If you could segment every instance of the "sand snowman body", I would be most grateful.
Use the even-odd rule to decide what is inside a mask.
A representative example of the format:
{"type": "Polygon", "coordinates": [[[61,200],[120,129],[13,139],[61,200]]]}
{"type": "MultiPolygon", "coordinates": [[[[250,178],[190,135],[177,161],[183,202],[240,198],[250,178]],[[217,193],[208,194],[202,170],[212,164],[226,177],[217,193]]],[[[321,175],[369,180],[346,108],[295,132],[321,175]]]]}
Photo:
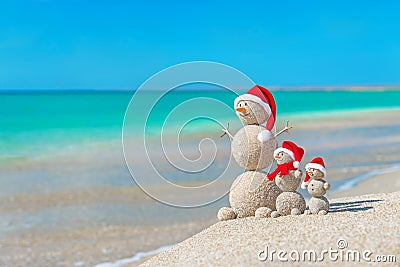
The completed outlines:
{"type": "Polygon", "coordinates": [[[270,166],[274,160],[273,155],[274,150],[277,148],[278,144],[276,138],[272,135],[269,140],[262,142],[258,141],[258,135],[266,129],[262,126],[256,125],[246,125],[237,132],[233,138],[231,145],[232,153],[237,163],[242,167],[247,170],[259,170],[264,169],[270,166]]]}
{"type": "Polygon", "coordinates": [[[225,220],[252,216],[263,217],[269,217],[271,212],[276,209],[276,199],[282,192],[273,181],[267,179],[267,173],[261,171],[273,162],[273,152],[277,146],[277,141],[274,137],[266,142],[261,142],[257,139],[257,135],[263,130],[263,127],[256,125],[247,125],[238,131],[234,137],[232,143],[232,152],[235,159],[239,165],[247,170],[236,178],[231,187],[229,197],[231,208],[225,207],[220,209],[218,213],[218,220],[225,220]]]}
{"type": "Polygon", "coordinates": [[[330,208],[328,199],[326,197],[322,196],[323,197],[312,197],[309,201],[308,203],[309,207],[309,212],[306,213],[308,214],[320,214],[324,215],[328,213],[330,208]]]}
{"type": "Polygon", "coordinates": [[[277,185],[283,192],[277,197],[276,202],[276,211],[273,212],[273,217],[302,214],[306,208],[306,203],[304,198],[301,194],[296,191],[301,182],[301,176],[296,176],[296,171],[290,170],[289,174],[281,176],[279,175],[276,176],[275,181],[277,185]]]}
{"type": "Polygon", "coordinates": [[[231,186],[229,198],[230,205],[237,216],[239,218],[251,216],[255,216],[256,211],[260,208],[263,207],[271,209],[271,211],[275,209],[276,198],[280,195],[281,191],[273,182],[266,179],[266,173],[258,171],[247,171],[238,176],[231,186]]]}
{"type": "Polygon", "coordinates": [[[321,179],[318,180],[314,179],[312,180],[311,180],[307,187],[308,192],[312,196],[308,203],[309,208],[309,212],[306,213],[311,214],[320,214],[324,215],[328,213],[329,209],[329,203],[328,199],[324,196],[326,192],[327,191],[325,186],[323,186],[327,183],[325,180],[321,179]]]}

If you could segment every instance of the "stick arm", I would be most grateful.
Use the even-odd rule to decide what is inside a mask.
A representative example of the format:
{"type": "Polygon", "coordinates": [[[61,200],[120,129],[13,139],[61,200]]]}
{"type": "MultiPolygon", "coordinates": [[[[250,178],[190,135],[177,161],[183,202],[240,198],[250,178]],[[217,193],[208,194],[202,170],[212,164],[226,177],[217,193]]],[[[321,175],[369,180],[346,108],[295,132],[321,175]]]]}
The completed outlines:
{"type": "Polygon", "coordinates": [[[233,139],[233,135],[229,132],[229,123],[228,123],[226,128],[222,128],[223,134],[219,137],[222,137],[226,135],[228,135],[230,139],[233,139]]]}
{"type": "Polygon", "coordinates": [[[293,126],[289,126],[289,121],[286,122],[286,127],[284,128],[276,134],[275,133],[275,137],[277,137],[283,133],[285,132],[289,132],[289,130],[293,128],[293,126]]]}

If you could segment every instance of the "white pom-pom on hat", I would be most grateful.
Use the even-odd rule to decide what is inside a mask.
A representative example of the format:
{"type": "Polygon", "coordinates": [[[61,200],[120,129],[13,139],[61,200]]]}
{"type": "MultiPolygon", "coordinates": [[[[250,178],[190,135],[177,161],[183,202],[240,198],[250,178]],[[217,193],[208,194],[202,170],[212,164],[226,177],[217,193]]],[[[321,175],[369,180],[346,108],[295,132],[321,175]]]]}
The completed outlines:
{"type": "Polygon", "coordinates": [[[270,140],[273,136],[271,132],[272,131],[266,130],[261,131],[257,136],[257,138],[260,142],[264,142],[270,140]]]}
{"type": "Polygon", "coordinates": [[[295,168],[299,168],[300,164],[300,162],[299,161],[295,161],[294,160],[293,165],[295,168]]]}

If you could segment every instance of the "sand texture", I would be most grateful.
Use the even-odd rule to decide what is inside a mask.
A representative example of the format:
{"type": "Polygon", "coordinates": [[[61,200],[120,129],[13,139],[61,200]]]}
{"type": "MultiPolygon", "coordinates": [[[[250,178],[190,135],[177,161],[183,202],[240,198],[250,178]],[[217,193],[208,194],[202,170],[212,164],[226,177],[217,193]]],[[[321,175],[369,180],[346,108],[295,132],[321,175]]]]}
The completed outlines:
{"type": "MultiPolygon", "coordinates": [[[[264,262],[258,259],[259,252],[267,246],[269,250],[283,250],[287,251],[296,250],[301,253],[305,250],[314,250],[318,252],[331,249],[340,251],[357,250],[361,252],[368,250],[374,253],[369,256],[372,260],[377,255],[396,255],[399,259],[400,245],[400,232],[399,228],[400,222],[400,192],[368,195],[356,197],[332,199],[330,211],[326,216],[313,215],[287,216],[274,219],[258,219],[251,217],[217,223],[166,251],[146,261],[142,266],[253,266],[264,265],[271,262],[269,258],[264,262]],[[341,250],[338,246],[348,243],[347,247],[341,250]],[[338,245],[339,239],[346,240],[338,245]]],[[[346,266],[371,264],[361,260],[361,262],[333,262],[327,256],[323,263],[331,266],[344,263],[346,266]]],[[[298,266],[313,264],[309,262],[294,262],[298,266]]],[[[275,255],[274,263],[278,265],[285,264],[278,260],[275,255]]],[[[395,262],[387,265],[396,266],[395,262]]]]}
{"type": "Polygon", "coordinates": [[[278,197],[276,201],[276,208],[279,215],[284,216],[292,214],[293,210],[294,209],[298,209],[297,210],[296,214],[300,214],[303,213],[306,208],[306,203],[304,198],[302,194],[301,194],[296,191],[292,191],[294,192],[284,192],[278,196],[278,197]]]}
{"type": "Polygon", "coordinates": [[[260,132],[266,129],[262,126],[254,125],[247,125],[240,129],[235,135],[232,141],[232,154],[236,161],[238,165],[247,170],[264,169],[271,165],[274,159],[272,154],[278,145],[277,140],[273,137],[267,141],[264,142],[260,142],[257,137],[260,132]]]}
{"type": "Polygon", "coordinates": [[[234,182],[230,190],[229,199],[231,205],[238,218],[254,216],[257,209],[261,207],[267,207],[273,210],[275,209],[276,200],[282,191],[275,185],[275,183],[266,179],[266,173],[254,171],[247,171],[240,175],[234,182]]]}

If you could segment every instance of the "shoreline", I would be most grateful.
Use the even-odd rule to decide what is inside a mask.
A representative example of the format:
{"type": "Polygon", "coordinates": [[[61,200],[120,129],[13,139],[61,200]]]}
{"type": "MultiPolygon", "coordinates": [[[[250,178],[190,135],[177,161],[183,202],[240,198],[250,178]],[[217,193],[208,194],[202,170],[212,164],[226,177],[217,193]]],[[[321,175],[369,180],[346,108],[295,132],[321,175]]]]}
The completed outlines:
{"type": "Polygon", "coordinates": [[[352,196],[363,194],[382,193],[390,193],[400,191],[400,166],[395,164],[395,168],[391,167],[383,170],[383,172],[369,177],[365,179],[361,179],[360,181],[355,183],[351,188],[343,188],[342,190],[333,192],[328,196],[335,198],[341,197],[352,196]]]}

